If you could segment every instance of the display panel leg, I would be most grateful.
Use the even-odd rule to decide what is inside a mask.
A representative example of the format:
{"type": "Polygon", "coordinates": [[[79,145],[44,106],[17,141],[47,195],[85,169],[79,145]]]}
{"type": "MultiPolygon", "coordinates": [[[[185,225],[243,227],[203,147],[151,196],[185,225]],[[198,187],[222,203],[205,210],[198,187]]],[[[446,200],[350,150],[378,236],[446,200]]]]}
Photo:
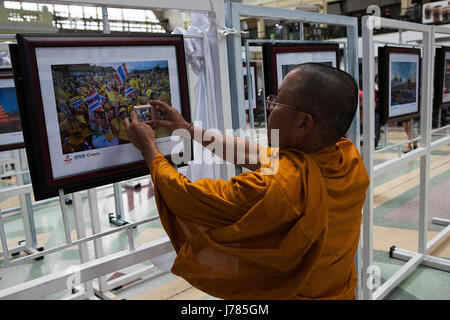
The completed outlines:
{"type": "MultiPolygon", "coordinates": [[[[73,209],[77,236],[78,240],[86,237],[85,227],[85,223],[83,215],[81,196],[79,192],[72,194],[73,204],[73,209]]],[[[80,260],[81,264],[85,263],[89,261],[89,253],[87,243],[81,243],[79,246],[80,260]]],[[[89,298],[93,296],[93,290],[92,281],[89,281],[84,284],[84,290],[89,298]]]]}
{"type": "Polygon", "coordinates": [[[6,233],[4,227],[3,220],[1,212],[1,208],[0,211],[0,240],[2,245],[2,249],[4,258],[4,263],[7,268],[9,265],[9,254],[7,242],[6,233]]]}
{"type": "Polygon", "coordinates": [[[129,222],[124,220],[122,215],[124,211],[122,195],[121,184],[119,183],[114,183],[113,186],[114,190],[115,206],[115,213],[109,213],[109,222],[114,225],[118,226],[122,226],[128,224],[129,222]]]}
{"type": "MultiPolygon", "coordinates": [[[[97,191],[94,187],[94,189],[88,189],[88,196],[90,217],[92,229],[92,235],[97,234],[101,232],[100,224],[98,207],[97,198],[97,191]]],[[[94,240],[94,247],[95,255],[96,259],[103,257],[104,255],[102,239],[99,238],[94,240]]],[[[102,276],[98,278],[98,294],[106,293],[108,288],[106,281],[106,276],[102,276]]]]}
{"type": "MultiPolygon", "coordinates": [[[[22,192],[19,196],[20,206],[24,228],[25,236],[25,240],[19,241],[18,245],[25,248],[22,250],[31,255],[43,250],[43,247],[39,248],[37,244],[35,225],[31,201],[31,197],[29,193],[23,194],[22,192]]],[[[14,165],[17,171],[22,171],[27,169],[27,163],[25,157],[25,149],[14,150],[14,154],[15,160],[14,165]]],[[[22,186],[30,183],[29,177],[25,174],[16,174],[17,181],[17,185],[22,186]]],[[[40,261],[44,257],[40,257],[35,259],[40,261]]],[[[14,253],[14,255],[20,254],[20,251],[14,253]]]]}

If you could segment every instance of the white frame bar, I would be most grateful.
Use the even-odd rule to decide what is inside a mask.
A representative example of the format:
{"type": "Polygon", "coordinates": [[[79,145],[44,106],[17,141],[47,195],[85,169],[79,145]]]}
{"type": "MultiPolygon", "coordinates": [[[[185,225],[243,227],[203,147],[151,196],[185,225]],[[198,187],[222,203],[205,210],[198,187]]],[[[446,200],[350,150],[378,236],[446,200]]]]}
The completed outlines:
{"type": "MultiPolygon", "coordinates": [[[[421,265],[448,272],[450,272],[450,260],[442,258],[427,255],[422,259],[421,265]]],[[[390,255],[393,258],[400,259],[398,260],[408,261],[416,255],[416,253],[408,250],[394,248],[390,255]]]]}
{"type": "MultiPolygon", "coordinates": [[[[450,229],[448,226],[427,244],[430,182],[430,173],[431,151],[449,143],[449,137],[442,138],[432,143],[432,94],[434,75],[434,47],[435,30],[444,33],[450,34],[450,29],[370,16],[363,16],[362,21],[363,65],[363,105],[368,106],[363,116],[364,136],[363,159],[370,178],[370,184],[367,190],[363,216],[363,270],[368,270],[373,261],[373,180],[377,177],[397,169],[416,159],[420,159],[420,191],[419,234],[418,253],[403,254],[403,261],[406,256],[409,261],[380,287],[373,292],[367,285],[370,275],[364,272],[362,281],[366,284],[363,289],[364,299],[372,299],[377,300],[382,299],[405,279],[420,265],[426,265],[432,263],[435,267],[443,260],[426,254],[434,249],[448,237],[450,229]],[[421,89],[422,104],[421,109],[421,147],[395,159],[390,160],[376,166],[373,165],[374,157],[374,75],[374,48],[373,29],[368,26],[373,26],[376,18],[380,27],[421,32],[423,36],[421,81],[423,85],[421,89]]],[[[391,257],[401,256],[399,249],[391,248],[391,257]]],[[[445,262],[443,267],[449,265],[445,262]]]]}
{"type": "MultiPolygon", "coordinates": [[[[79,274],[80,283],[85,283],[105,275],[157,257],[172,250],[172,246],[170,241],[160,239],[142,245],[135,251],[130,253],[130,251],[126,250],[101,258],[84,263],[80,265],[79,274]]],[[[6,289],[0,290],[0,300],[26,300],[49,295],[68,288],[67,284],[69,277],[73,276],[75,272],[71,272],[66,270],[55,273],[11,287],[6,289]]]]}

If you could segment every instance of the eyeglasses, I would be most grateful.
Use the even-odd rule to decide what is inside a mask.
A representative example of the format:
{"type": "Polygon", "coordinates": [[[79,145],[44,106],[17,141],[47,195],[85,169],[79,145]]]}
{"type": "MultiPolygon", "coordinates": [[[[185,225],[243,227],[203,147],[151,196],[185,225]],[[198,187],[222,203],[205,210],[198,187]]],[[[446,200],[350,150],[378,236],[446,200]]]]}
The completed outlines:
{"type": "Polygon", "coordinates": [[[269,95],[266,99],[267,108],[268,108],[270,112],[276,105],[283,107],[297,111],[299,111],[304,112],[309,114],[314,118],[315,118],[313,114],[309,111],[307,111],[301,108],[287,105],[283,104],[277,102],[277,96],[273,95],[269,95]]]}

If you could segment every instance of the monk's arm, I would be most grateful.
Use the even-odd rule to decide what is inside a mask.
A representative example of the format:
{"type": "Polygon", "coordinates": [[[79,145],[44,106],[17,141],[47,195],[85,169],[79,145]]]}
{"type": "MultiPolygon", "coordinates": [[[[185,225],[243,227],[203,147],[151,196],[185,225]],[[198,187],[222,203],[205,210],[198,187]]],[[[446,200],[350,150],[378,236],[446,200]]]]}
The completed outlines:
{"type": "MultiPolygon", "coordinates": [[[[185,176],[174,169],[161,153],[154,154],[151,150],[145,157],[149,157],[153,156],[152,160],[147,162],[150,168],[151,177],[154,185],[155,191],[165,206],[178,217],[187,219],[205,224],[211,227],[229,224],[241,218],[243,214],[264,196],[267,186],[265,177],[258,173],[250,172],[245,173],[226,181],[222,180],[202,179],[192,182],[185,176]]],[[[158,208],[162,205],[158,203],[158,208]]]]}
{"type": "Polygon", "coordinates": [[[249,140],[233,136],[228,136],[199,128],[192,125],[189,129],[190,137],[222,159],[235,165],[241,166],[253,171],[258,170],[261,166],[259,154],[261,146],[249,140]]]}
{"type": "Polygon", "coordinates": [[[246,139],[230,136],[226,136],[219,133],[216,133],[211,130],[204,130],[189,124],[180,114],[176,109],[161,101],[151,100],[152,107],[164,114],[164,119],[151,119],[151,125],[157,127],[165,127],[171,132],[178,130],[182,130],[185,135],[185,129],[189,128],[190,137],[212,152],[219,157],[226,161],[246,168],[253,171],[259,169],[261,166],[259,159],[259,154],[260,146],[257,144],[246,139]]]}

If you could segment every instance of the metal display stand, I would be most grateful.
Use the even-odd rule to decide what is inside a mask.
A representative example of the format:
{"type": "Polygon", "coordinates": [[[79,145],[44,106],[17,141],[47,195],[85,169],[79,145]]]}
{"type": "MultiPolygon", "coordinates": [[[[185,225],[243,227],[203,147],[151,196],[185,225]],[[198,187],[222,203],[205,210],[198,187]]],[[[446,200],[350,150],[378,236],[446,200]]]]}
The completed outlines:
{"type": "MultiPolygon", "coordinates": [[[[73,246],[79,246],[81,263],[76,271],[66,270],[23,283],[0,291],[0,299],[33,299],[45,296],[68,288],[68,281],[75,277],[80,280],[72,289],[72,294],[63,299],[89,299],[94,298],[94,294],[105,299],[112,299],[117,298],[109,291],[140,277],[144,274],[151,271],[155,272],[156,267],[151,266],[110,281],[106,281],[106,275],[162,255],[173,250],[170,241],[166,238],[147,243],[136,247],[134,242],[133,229],[140,225],[146,224],[158,220],[160,216],[156,216],[137,222],[129,222],[111,230],[100,232],[100,228],[96,190],[90,189],[88,195],[92,232],[92,236],[86,236],[81,197],[81,192],[72,194],[75,225],[78,239],[72,242],[64,192],[60,190],[59,197],[66,242],[56,247],[12,260],[8,259],[12,250],[7,250],[6,239],[0,212],[0,239],[5,249],[3,254],[6,267],[17,265],[73,246]],[[104,256],[101,238],[125,230],[128,240],[128,249],[108,256],[104,256]],[[87,242],[94,240],[95,260],[89,261],[87,242]]],[[[181,2],[177,0],[130,0],[125,5],[114,0],[106,1],[91,0],[89,4],[102,5],[105,33],[109,33],[109,25],[107,15],[107,6],[116,7],[132,7],[138,9],[147,9],[189,11],[206,12],[214,17],[219,29],[225,26],[223,0],[194,0],[187,2],[181,2]]],[[[229,128],[231,123],[231,111],[224,106],[230,105],[229,96],[228,61],[225,37],[218,37],[217,45],[220,63],[220,72],[218,76],[222,90],[221,95],[223,107],[223,128],[229,128]]],[[[114,184],[115,191],[116,223],[122,221],[123,205],[120,184],[114,184]]],[[[0,191],[0,197],[6,197],[14,195],[23,195],[32,191],[31,184],[0,191]]],[[[84,5],[84,1],[57,0],[58,4],[63,3],[84,5]]],[[[228,166],[227,175],[230,179],[233,173],[228,166]]]]}
{"type": "Polygon", "coordinates": [[[433,222],[439,222],[448,226],[434,238],[427,242],[428,220],[430,201],[430,164],[432,151],[450,143],[449,135],[432,142],[432,97],[434,62],[434,40],[436,32],[450,34],[449,28],[431,26],[365,15],[362,19],[363,68],[363,86],[365,111],[363,116],[364,136],[363,158],[370,180],[363,211],[363,270],[367,271],[363,273],[363,298],[378,300],[382,299],[412,273],[420,265],[426,265],[448,271],[450,261],[430,256],[429,253],[447,238],[450,234],[449,221],[444,221],[433,219],[433,222]],[[421,143],[420,147],[402,156],[387,161],[375,166],[374,160],[374,51],[373,28],[376,24],[377,27],[414,31],[422,33],[423,37],[422,49],[421,92],[420,129],[421,135],[421,143]],[[417,159],[420,159],[419,240],[417,253],[391,247],[390,257],[409,261],[375,291],[373,285],[373,276],[369,272],[373,263],[373,205],[374,178],[396,170],[417,159]]]}
{"type": "MultiPolygon", "coordinates": [[[[19,196],[20,207],[15,210],[19,209],[21,214],[24,228],[24,237],[25,239],[18,242],[18,246],[9,249],[6,242],[6,233],[4,229],[2,215],[6,213],[0,210],[0,233],[2,233],[5,239],[5,242],[2,241],[2,250],[0,254],[4,254],[8,252],[11,256],[16,256],[23,252],[32,255],[45,249],[37,244],[36,232],[31,199],[31,188],[26,190],[28,192],[21,192],[21,187],[30,184],[30,180],[25,153],[25,149],[18,149],[13,151],[14,157],[12,160],[16,171],[4,175],[6,176],[16,176],[17,186],[12,188],[6,188],[0,191],[0,199],[6,199],[13,196],[19,196]],[[7,191],[4,194],[3,191],[7,191]]],[[[42,259],[44,257],[38,257],[36,260],[42,259]]]]}
{"type": "MultiPolygon", "coordinates": [[[[240,132],[244,132],[247,128],[246,124],[245,103],[244,87],[242,67],[242,53],[240,21],[242,16],[263,19],[291,21],[301,22],[300,35],[300,42],[304,43],[303,27],[303,23],[313,23],[342,26],[346,27],[347,32],[346,51],[346,70],[358,82],[359,77],[358,46],[358,19],[353,17],[333,15],[276,8],[248,5],[237,3],[226,3],[225,7],[226,11],[226,26],[233,31],[232,36],[229,36],[227,41],[228,45],[229,68],[230,82],[231,104],[233,129],[241,129],[240,132]]],[[[347,134],[347,136],[359,150],[360,144],[359,121],[359,105],[347,134]]],[[[358,244],[358,249],[355,257],[355,261],[358,277],[358,282],[356,290],[356,295],[359,300],[361,296],[360,246],[358,244]]],[[[253,113],[250,107],[249,113],[249,117],[252,124],[253,120],[253,113]]],[[[248,61],[248,43],[252,40],[247,40],[246,45],[246,58],[248,61]]],[[[249,74],[249,63],[247,63],[247,74],[249,74]]],[[[251,80],[248,85],[251,86],[251,80]]],[[[288,42],[284,40],[281,42],[288,42]]]]}

